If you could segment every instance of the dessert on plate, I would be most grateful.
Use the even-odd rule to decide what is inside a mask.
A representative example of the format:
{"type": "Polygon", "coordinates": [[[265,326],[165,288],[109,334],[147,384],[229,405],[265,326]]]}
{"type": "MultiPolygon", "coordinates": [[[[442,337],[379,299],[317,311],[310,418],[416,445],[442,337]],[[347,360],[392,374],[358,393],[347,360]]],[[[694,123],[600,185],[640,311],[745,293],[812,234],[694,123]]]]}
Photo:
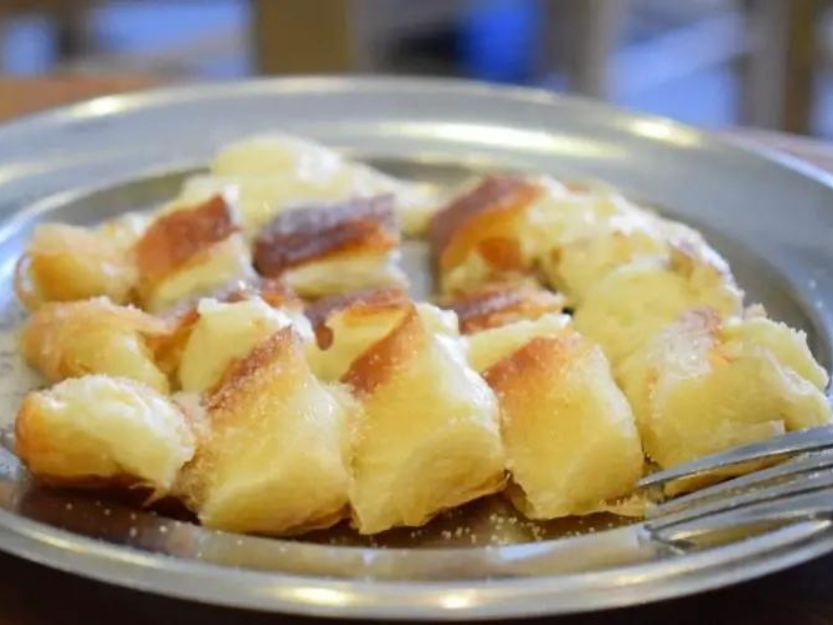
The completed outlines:
{"type": "Polygon", "coordinates": [[[813,358],[803,333],[768,317],[760,306],[747,303],[728,265],[698,232],[631,201],[612,188],[557,181],[545,175],[493,173],[451,190],[394,178],[313,142],[276,133],[248,138],[218,151],[206,172],[186,179],[179,195],[149,213],[129,214],[91,227],[46,223],[36,228],[16,268],[15,289],[28,314],[19,345],[26,362],[43,376],[43,387],[27,394],[16,417],[16,452],[33,476],[46,484],[83,488],[144,488],[148,505],[161,497],[178,499],[208,528],[271,535],[295,535],[345,522],[364,535],[424,524],[440,513],[484,496],[500,494],[528,519],[544,520],[603,511],[631,515],[635,484],[652,467],[667,467],[741,443],[831,422],[827,373],[813,358]],[[430,248],[436,293],[430,302],[412,298],[400,254],[404,240],[421,240],[430,248]]]}

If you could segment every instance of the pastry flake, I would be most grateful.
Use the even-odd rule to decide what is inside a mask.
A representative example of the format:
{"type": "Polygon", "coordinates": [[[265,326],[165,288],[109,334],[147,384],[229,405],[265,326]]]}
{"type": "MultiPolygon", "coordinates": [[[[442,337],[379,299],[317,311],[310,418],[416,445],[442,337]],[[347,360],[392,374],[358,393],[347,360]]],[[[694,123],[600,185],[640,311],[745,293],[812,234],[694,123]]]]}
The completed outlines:
{"type": "Polygon", "coordinates": [[[182,467],[192,458],[195,442],[186,418],[176,404],[147,385],[133,380],[102,375],[89,375],[66,380],[46,390],[30,392],[24,399],[15,423],[15,451],[35,476],[49,483],[80,486],[148,486],[158,496],[169,493],[182,467]]]}
{"type": "Polygon", "coordinates": [[[183,494],[205,526],[232,531],[277,535],[293,534],[331,525],[343,517],[347,505],[348,477],[346,462],[346,416],[344,406],[312,374],[305,360],[301,342],[291,328],[286,327],[269,336],[227,371],[221,383],[206,400],[209,433],[189,467],[181,486],[183,494]]]}
{"type": "Polygon", "coordinates": [[[443,510],[502,489],[504,482],[504,457],[499,431],[497,406],[488,386],[467,366],[462,348],[450,336],[433,334],[414,307],[389,334],[356,359],[342,379],[351,388],[362,408],[356,420],[352,449],[352,476],[350,494],[354,524],[362,534],[371,534],[400,525],[419,526],[443,510]]]}
{"type": "Polygon", "coordinates": [[[156,362],[155,345],[169,335],[171,328],[167,323],[138,309],[114,304],[104,297],[81,301],[45,304],[28,318],[21,334],[21,350],[28,364],[38,370],[50,382],[97,373],[128,378],[143,382],[163,394],[169,391],[169,380],[156,362]]]}
{"type": "Polygon", "coordinates": [[[813,360],[803,334],[765,318],[723,320],[714,309],[698,308],[688,311],[625,360],[616,372],[634,409],[647,455],[664,468],[737,445],[759,441],[784,432],[831,423],[831,410],[824,393],[828,374],[813,360]]]}
{"type": "Polygon", "coordinates": [[[234,221],[231,208],[219,194],[200,204],[162,215],[151,224],[133,248],[139,275],[138,295],[146,309],[156,312],[169,308],[182,300],[209,293],[235,280],[253,277],[248,248],[234,221]]]}
{"type": "Polygon", "coordinates": [[[630,407],[613,380],[609,365],[600,348],[571,330],[563,331],[533,338],[488,368],[483,375],[497,396],[501,410],[501,429],[512,479],[508,493],[515,506],[530,518],[543,519],[594,512],[606,508],[606,502],[631,494],[643,471],[643,456],[639,437],[630,407]]]}
{"type": "Polygon", "coordinates": [[[137,278],[136,269],[127,253],[117,243],[102,233],[77,226],[62,224],[43,224],[37,226],[25,253],[18,262],[15,273],[15,289],[18,297],[29,310],[36,310],[42,303],[80,300],[97,296],[106,296],[116,303],[128,303],[137,278]]]}
{"type": "Polygon", "coordinates": [[[533,320],[547,313],[559,313],[564,309],[565,298],[561,295],[542,288],[531,282],[509,283],[498,282],[485,285],[445,300],[444,307],[454,311],[458,317],[461,332],[467,334],[500,326],[523,319],[533,320]]]}
{"type": "Polygon", "coordinates": [[[404,274],[395,265],[399,235],[395,223],[392,195],[358,198],[339,203],[299,207],[283,212],[260,233],[254,244],[254,263],[259,273],[268,277],[282,277],[290,287],[303,296],[314,297],[364,288],[405,284],[404,274]]]}

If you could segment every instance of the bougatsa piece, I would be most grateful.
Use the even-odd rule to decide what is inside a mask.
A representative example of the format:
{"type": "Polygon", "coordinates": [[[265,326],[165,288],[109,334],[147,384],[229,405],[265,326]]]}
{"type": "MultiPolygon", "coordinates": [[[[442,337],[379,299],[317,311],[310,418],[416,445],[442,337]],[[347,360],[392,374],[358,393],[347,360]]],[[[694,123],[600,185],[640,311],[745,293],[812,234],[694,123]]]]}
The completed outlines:
{"type": "Polygon", "coordinates": [[[216,155],[211,166],[212,173],[221,179],[235,184],[239,189],[241,210],[247,232],[254,233],[280,213],[297,205],[319,202],[333,202],[352,197],[371,197],[383,194],[394,195],[397,220],[407,235],[418,235],[426,229],[427,222],[438,203],[436,192],[431,185],[397,179],[362,163],[351,160],[331,149],[311,141],[281,133],[274,132],[243,139],[225,147],[216,155]]]}
{"type": "Polygon", "coordinates": [[[100,373],[129,378],[145,383],[164,394],[169,390],[168,378],[156,361],[155,346],[169,335],[171,330],[169,324],[138,309],[114,304],[104,297],[82,301],[45,304],[28,318],[21,334],[21,350],[28,364],[38,370],[52,383],[70,377],[77,377],[92,373],[100,373]]]}
{"type": "Polygon", "coordinates": [[[25,253],[18,262],[15,278],[15,288],[18,296],[28,309],[33,310],[45,302],[59,302],[79,300],[97,296],[105,296],[117,303],[128,303],[137,278],[136,269],[129,255],[119,244],[103,233],[77,226],[62,224],[43,224],[36,228],[25,253]]]}
{"type": "Polygon", "coordinates": [[[517,508],[529,518],[546,519],[610,509],[611,502],[630,493],[643,472],[643,454],[632,412],[624,396],[615,383],[607,360],[599,347],[570,328],[566,315],[546,314],[534,320],[522,320],[474,333],[468,337],[470,362],[485,378],[497,397],[501,412],[501,430],[512,480],[507,492],[517,508]]]}
{"type": "Polygon", "coordinates": [[[304,206],[282,212],[257,237],[254,248],[254,261],[258,272],[269,277],[281,276],[289,286],[303,296],[314,297],[336,293],[345,293],[362,288],[406,284],[405,276],[397,266],[399,235],[395,220],[393,196],[384,195],[371,198],[357,198],[337,203],[304,206]]]}
{"type": "Polygon", "coordinates": [[[527,210],[544,192],[543,188],[521,176],[504,174],[488,176],[477,185],[453,199],[449,204],[433,216],[429,228],[429,239],[437,265],[442,292],[450,293],[470,289],[496,277],[524,273],[531,268],[533,260],[526,246],[528,242],[519,236],[520,224],[525,220],[527,210]]]}
{"type": "Polygon", "coordinates": [[[337,381],[345,374],[355,359],[392,330],[413,305],[406,292],[398,288],[360,290],[346,295],[332,296],[319,300],[307,308],[306,313],[315,332],[316,342],[308,346],[307,355],[313,370],[319,378],[325,381],[337,381]]]}
{"type": "Polygon", "coordinates": [[[352,478],[350,494],[354,524],[362,534],[372,534],[397,526],[420,526],[441,511],[502,489],[504,482],[504,458],[494,397],[486,384],[466,363],[460,339],[447,329],[443,320],[431,318],[444,313],[426,305],[422,312],[413,307],[393,330],[354,361],[343,378],[362,407],[357,415],[352,450],[352,478]]]}
{"type": "Polygon", "coordinates": [[[313,376],[305,359],[301,340],[289,326],[264,339],[247,356],[230,367],[221,383],[205,402],[207,414],[206,431],[195,459],[188,467],[181,488],[182,495],[206,526],[225,530],[276,535],[292,534],[331,525],[344,516],[348,501],[347,442],[347,413],[337,397],[313,376]]]}
{"type": "Polygon", "coordinates": [[[217,195],[196,206],[183,208],[159,217],[148,227],[133,249],[139,273],[138,296],[144,307],[154,312],[165,310],[184,300],[208,294],[236,280],[254,278],[248,247],[235,222],[232,210],[222,196],[217,195]]]}
{"type": "Polygon", "coordinates": [[[617,370],[617,376],[633,407],[647,454],[664,468],[734,446],[762,440],[786,431],[826,424],[831,421],[831,410],[824,393],[828,375],[813,359],[803,334],[763,317],[723,321],[717,312],[707,307],[688,311],[626,359],[617,370]]]}
{"type": "Polygon", "coordinates": [[[561,312],[564,306],[564,297],[538,286],[534,282],[524,281],[516,283],[494,283],[485,285],[468,292],[446,299],[444,307],[454,311],[458,316],[461,332],[467,334],[499,326],[524,319],[534,320],[546,314],[561,312]]]}
{"type": "Polygon", "coordinates": [[[503,438],[513,482],[508,492],[515,506],[530,518],[546,519],[598,511],[615,499],[631,494],[643,472],[643,453],[631,410],[624,396],[614,382],[608,363],[599,347],[572,331],[564,331],[557,335],[534,338],[486,370],[483,375],[497,395],[501,408],[503,438]]]}
{"type": "Polygon", "coordinates": [[[16,419],[15,432],[15,448],[18,455],[34,475],[50,483],[79,486],[147,486],[158,496],[168,494],[181,469],[194,453],[195,439],[186,416],[176,404],[147,385],[132,380],[101,375],[90,375],[63,381],[47,390],[30,392],[25,398],[16,419]]]}

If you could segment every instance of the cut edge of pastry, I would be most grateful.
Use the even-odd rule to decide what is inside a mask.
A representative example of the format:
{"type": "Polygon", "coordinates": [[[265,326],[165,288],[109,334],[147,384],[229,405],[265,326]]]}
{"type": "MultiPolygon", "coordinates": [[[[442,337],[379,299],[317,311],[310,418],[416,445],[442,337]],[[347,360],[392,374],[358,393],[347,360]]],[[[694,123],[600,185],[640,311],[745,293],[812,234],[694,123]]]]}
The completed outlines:
{"type": "Polygon", "coordinates": [[[194,455],[195,439],[187,418],[176,404],[147,385],[133,380],[97,374],[64,380],[48,389],[27,393],[15,422],[15,452],[38,479],[54,485],[100,487],[106,485],[118,487],[133,486],[149,487],[157,497],[168,493],[182,468],[194,455]]]}

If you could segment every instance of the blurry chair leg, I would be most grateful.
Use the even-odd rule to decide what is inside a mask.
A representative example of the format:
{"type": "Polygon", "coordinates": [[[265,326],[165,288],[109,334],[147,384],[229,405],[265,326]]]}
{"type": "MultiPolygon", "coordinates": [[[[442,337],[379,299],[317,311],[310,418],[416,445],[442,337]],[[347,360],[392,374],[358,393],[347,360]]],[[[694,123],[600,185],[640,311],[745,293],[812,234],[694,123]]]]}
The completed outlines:
{"type": "Polygon", "coordinates": [[[56,53],[60,61],[74,58],[86,52],[90,45],[89,40],[88,20],[89,4],[75,1],[69,1],[55,7],[53,15],[56,27],[56,53]]]}
{"type": "Polygon", "coordinates": [[[802,133],[808,133],[813,101],[813,73],[816,50],[815,21],[818,14],[818,0],[747,0],[748,34],[752,38],[750,53],[744,63],[743,74],[743,121],[747,124],[802,133]]]}
{"type": "Polygon", "coordinates": [[[621,33],[628,6],[628,0],[583,0],[579,2],[569,1],[574,5],[576,12],[575,18],[576,28],[574,65],[572,75],[572,86],[574,90],[585,95],[605,99],[610,95],[611,83],[609,74],[610,58],[621,33]]]}
{"type": "Polygon", "coordinates": [[[6,23],[3,15],[0,11],[0,74],[5,73],[8,69],[7,65],[8,65],[6,57],[5,43],[5,39],[6,23]]]}
{"type": "Polygon", "coordinates": [[[255,62],[260,72],[269,74],[288,73],[292,74],[309,73],[344,72],[355,68],[357,60],[356,37],[353,21],[353,2],[349,0],[252,0],[252,22],[255,62]]]}

